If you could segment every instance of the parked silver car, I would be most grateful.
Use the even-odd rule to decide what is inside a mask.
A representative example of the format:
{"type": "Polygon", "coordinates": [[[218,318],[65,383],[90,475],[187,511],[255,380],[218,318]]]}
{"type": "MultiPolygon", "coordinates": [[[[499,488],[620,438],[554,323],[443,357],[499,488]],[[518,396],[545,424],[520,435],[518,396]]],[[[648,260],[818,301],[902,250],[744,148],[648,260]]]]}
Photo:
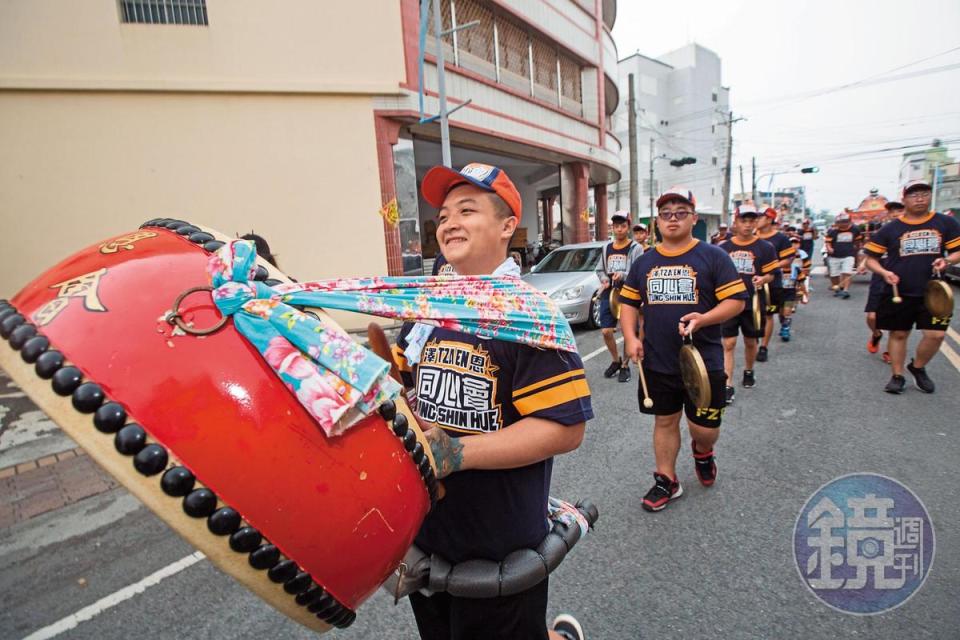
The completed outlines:
{"type": "Polygon", "coordinates": [[[599,324],[599,310],[594,298],[601,284],[595,272],[599,266],[604,243],[596,241],[563,246],[549,253],[522,279],[547,294],[557,301],[567,320],[572,324],[586,323],[590,328],[597,328],[599,324]]]}

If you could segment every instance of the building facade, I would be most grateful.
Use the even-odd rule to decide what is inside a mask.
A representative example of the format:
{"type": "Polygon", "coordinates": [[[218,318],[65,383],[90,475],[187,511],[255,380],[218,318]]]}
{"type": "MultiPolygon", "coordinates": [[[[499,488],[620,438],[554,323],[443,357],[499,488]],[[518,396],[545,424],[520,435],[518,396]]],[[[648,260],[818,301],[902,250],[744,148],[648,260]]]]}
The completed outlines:
{"type": "Polygon", "coordinates": [[[629,186],[629,79],[632,74],[635,94],[638,161],[638,188],[641,220],[651,215],[650,196],[674,185],[685,185],[695,194],[703,225],[695,232],[705,239],[715,228],[722,210],[723,188],[729,130],[729,89],[721,85],[721,60],[717,54],[697,44],[690,44],[655,59],[637,53],[619,61],[620,103],[614,117],[614,129],[623,146],[620,156],[621,179],[610,193],[610,205],[616,209],[628,209],[630,205],[629,186]],[[696,159],[696,163],[674,166],[670,162],[686,158],[696,159]],[[651,185],[651,163],[653,167],[653,181],[651,185]]]}
{"type": "MultiPolygon", "coordinates": [[[[10,0],[0,5],[0,214],[8,239],[0,296],[10,296],[39,272],[83,246],[130,230],[151,217],[178,217],[231,234],[257,231],[269,240],[282,268],[301,279],[380,274],[414,274],[429,266],[433,211],[417,198],[419,180],[428,167],[439,162],[439,123],[420,117],[420,6],[417,0],[361,0],[349,3],[291,0],[280,5],[247,0],[91,0],[87,2],[10,0]]],[[[523,245],[551,233],[566,242],[588,239],[591,200],[606,202],[605,186],[617,182],[619,146],[609,118],[617,102],[616,49],[610,34],[617,8],[613,0],[442,0],[443,30],[477,20],[477,25],[443,37],[449,108],[463,106],[449,117],[455,167],[474,160],[500,165],[513,176],[524,198],[523,245]]],[[[428,34],[423,64],[423,114],[437,114],[437,50],[428,34]]]]}

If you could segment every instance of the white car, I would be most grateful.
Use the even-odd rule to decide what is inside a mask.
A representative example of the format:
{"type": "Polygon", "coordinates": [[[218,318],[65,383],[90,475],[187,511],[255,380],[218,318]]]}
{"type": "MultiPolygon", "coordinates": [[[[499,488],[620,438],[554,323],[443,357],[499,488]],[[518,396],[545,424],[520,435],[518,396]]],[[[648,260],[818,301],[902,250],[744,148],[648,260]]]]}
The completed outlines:
{"type": "Polygon", "coordinates": [[[595,241],[564,246],[554,250],[546,256],[527,274],[522,279],[547,294],[557,302],[564,315],[571,324],[585,324],[590,328],[597,328],[599,324],[599,304],[595,298],[601,284],[595,272],[599,267],[604,242],[595,241]]]}

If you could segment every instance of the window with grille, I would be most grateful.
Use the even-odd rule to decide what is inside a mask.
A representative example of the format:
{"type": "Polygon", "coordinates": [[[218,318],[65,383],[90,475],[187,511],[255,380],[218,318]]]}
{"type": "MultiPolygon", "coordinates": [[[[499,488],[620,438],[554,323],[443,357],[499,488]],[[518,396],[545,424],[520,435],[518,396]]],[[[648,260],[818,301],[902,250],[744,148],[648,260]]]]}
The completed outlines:
{"type": "Polygon", "coordinates": [[[120,0],[121,18],[123,22],[130,23],[158,24],[208,25],[208,19],[205,0],[120,0]]]}
{"type": "Polygon", "coordinates": [[[453,0],[457,24],[462,25],[477,22],[476,25],[457,32],[457,63],[464,68],[472,70],[492,79],[496,79],[496,64],[494,40],[494,14],[490,9],[478,3],[474,0],[453,0]]]}

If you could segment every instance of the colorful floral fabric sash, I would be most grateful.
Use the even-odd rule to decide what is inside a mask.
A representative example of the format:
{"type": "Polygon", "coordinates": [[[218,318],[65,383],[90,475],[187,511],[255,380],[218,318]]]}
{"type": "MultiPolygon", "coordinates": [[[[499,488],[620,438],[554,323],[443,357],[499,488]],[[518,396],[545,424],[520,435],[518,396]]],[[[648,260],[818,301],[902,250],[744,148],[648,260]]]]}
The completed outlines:
{"type": "Polygon", "coordinates": [[[208,269],[214,289],[213,300],[224,315],[232,315],[237,329],[254,346],[328,435],[339,435],[375,410],[384,400],[395,399],[402,389],[389,375],[389,364],[352,340],[341,328],[301,311],[291,305],[337,309],[408,321],[420,322],[488,338],[509,341],[544,348],[576,352],[576,344],[570,326],[552,299],[515,277],[467,276],[385,277],[326,280],[270,287],[252,279],[256,269],[256,255],[253,242],[237,240],[225,244],[209,261],[208,269]]]}

